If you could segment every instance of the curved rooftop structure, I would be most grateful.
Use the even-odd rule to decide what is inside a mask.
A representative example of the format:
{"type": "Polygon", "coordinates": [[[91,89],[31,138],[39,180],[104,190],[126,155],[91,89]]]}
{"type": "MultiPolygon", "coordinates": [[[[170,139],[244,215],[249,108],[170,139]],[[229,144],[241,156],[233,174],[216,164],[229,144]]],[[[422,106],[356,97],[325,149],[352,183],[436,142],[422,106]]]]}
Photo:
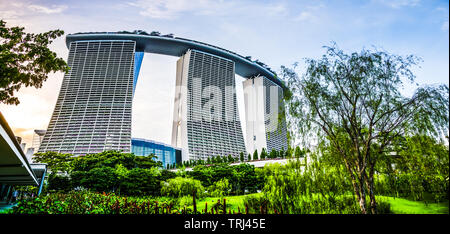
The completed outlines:
{"type": "Polygon", "coordinates": [[[246,78],[250,78],[263,75],[281,87],[285,87],[283,83],[277,78],[275,73],[262,63],[258,61],[253,61],[246,57],[225,49],[205,43],[193,40],[173,36],[172,34],[160,36],[158,32],[152,32],[151,34],[141,31],[128,32],[124,31],[122,32],[94,32],[70,34],[66,36],[66,45],[69,48],[71,42],[77,41],[104,40],[130,40],[136,42],[136,52],[143,52],[160,54],[180,57],[189,49],[198,50],[225,58],[231,60],[235,63],[235,72],[239,75],[246,78]]]}

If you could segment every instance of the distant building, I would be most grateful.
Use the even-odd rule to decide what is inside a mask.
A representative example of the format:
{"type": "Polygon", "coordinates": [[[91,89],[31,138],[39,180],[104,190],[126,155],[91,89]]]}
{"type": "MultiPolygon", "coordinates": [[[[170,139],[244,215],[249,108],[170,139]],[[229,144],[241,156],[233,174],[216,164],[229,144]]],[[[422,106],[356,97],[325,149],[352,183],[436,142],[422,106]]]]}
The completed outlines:
{"type": "Polygon", "coordinates": [[[57,102],[46,133],[39,148],[39,152],[55,151],[61,153],[67,153],[75,155],[82,155],[102,152],[108,150],[118,150],[130,153],[131,139],[131,123],[132,97],[134,86],[135,68],[135,42],[128,40],[96,40],[94,41],[75,41],[70,43],[69,48],[68,64],[71,69],[65,75],[62,83],[57,102]]]}
{"type": "MultiPolygon", "coordinates": [[[[265,77],[279,87],[284,87],[283,82],[261,62],[251,60],[231,51],[198,41],[166,35],[162,36],[156,33],[148,34],[142,31],[122,32],[99,32],[70,34],[66,38],[66,44],[69,49],[67,63],[70,69],[64,76],[56,103],[47,130],[42,139],[40,137],[35,140],[40,146],[33,145],[34,151],[43,152],[51,151],[72,154],[76,156],[102,152],[108,150],[116,150],[126,152],[132,152],[131,128],[132,102],[144,53],[154,53],[181,57],[177,63],[176,89],[178,94],[180,85],[187,89],[187,94],[175,97],[174,114],[171,144],[182,149],[183,161],[201,159],[205,160],[210,157],[231,155],[237,158],[241,152],[251,152],[246,150],[242,128],[238,112],[236,96],[235,73],[247,79],[260,75],[265,77]],[[212,93],[211,90],[220,90],[212,93]],[[199,85],[200,90],[195,89],[199,85]]],[[[266,142],[269,149],[272,141],[266,142]]]]}
{"type": "Polygon", "coordinates": [[[235,63],[231,60],[225,58],[195,50],[189,50],[177,61],[176,94],[174,108],[172,135],[172,144],[183,149],[186,153],[183,157],[183,161],[192,160],[206,160],[211,157],[216,156],[226,156],[231,155],[237,158],[241,152],[246,152],[244,140],[241,125],[239,118],[235,89],[235,63]],[[187,91],[185,94],[181,88],[186,87],[187,91]],[[211,102],[215,104],[210,108],[208,107],[211,102]]]}
{"type": "MultiPolygon", "coordinates": [[[[46,132],[46,130],[39,130],[35,129],[34,132],[32,142],[31,148],[33,148],[33,154],[38,152],[38,151],[43,139],[46,132]]],[[[27,153],[28,155],[28,150],[27,153]]]]}
{"type": "Polygon", "coordinates": [[[246,115],[246,139],[248,152],[252,154],[256,149],[259,155],[264,147],[269,154],[274,149],[278,151],[282,149],[287,150],[287,141],[286,122],[284,116],[279,115],[284,111],[283,98],[283,93],[282,88],[263,76],[259,76],[252,79],[245,80],[243,84],[245,99],[246,115]]]}
{"type": "Polygon", "coordinates": [[[182,155],[181,149],[162,143],[150,140],[138,138],[132,138],[131,143],[132,141],[131,152],[138,156],[148,156],[152,154],[157,157],[156,160],[162,162],[163,166],[167,169],[167,165],[172,165],[176,163],[181,162],[182,155]]]}
{"type": "Polygon", "coordinates": [[[35,152],[35,148],[31,147],[26,150],[26,154],[25,154],[28,161],[31,162],[32,162],[32,159],[35,152]]]}

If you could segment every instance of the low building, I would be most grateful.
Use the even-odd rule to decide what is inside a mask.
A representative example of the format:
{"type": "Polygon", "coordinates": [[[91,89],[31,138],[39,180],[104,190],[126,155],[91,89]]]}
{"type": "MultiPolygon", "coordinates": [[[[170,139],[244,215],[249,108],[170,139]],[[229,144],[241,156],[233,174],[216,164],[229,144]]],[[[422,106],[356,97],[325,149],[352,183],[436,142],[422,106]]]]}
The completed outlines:
{"type": "Polygon", "coordinates": [[[140,156],[148,156],[152,154],[157,157],[155,161],[160,161],[166,169],[168,165],[172,165],[181,162],[182,156],[182,149],[174,147],[170,145],[150,140],[138,138],[132,138],[132,145],[131,150],[135,155],[140,156]]]}

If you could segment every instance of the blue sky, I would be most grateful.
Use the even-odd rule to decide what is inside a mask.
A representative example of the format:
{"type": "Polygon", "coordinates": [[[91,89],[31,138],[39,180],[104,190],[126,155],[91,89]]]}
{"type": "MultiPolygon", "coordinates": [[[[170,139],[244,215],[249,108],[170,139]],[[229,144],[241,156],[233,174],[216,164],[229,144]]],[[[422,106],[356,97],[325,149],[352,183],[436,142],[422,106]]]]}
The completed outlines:
{"type": "MultiPolygon", "coordinates": [[[[228,1],[194,0],[185,1],[181,0],[154,1],[136,0],[114,1],[85,0],[71,1],[14,1],[0,0],[0,18],[8,22],[8,26],[24,26],[28,32],[43,32],[54,29],[62,29],[67,34],[76,32],[134,30],[159,31],[164,34],[171,33],[177,36],[205,42],[260,60],[276,71],[283,65],[290,65],[296,62],[302,62],[304,58],[319,58],[324,52],[322,46],[327,45],[334,41],[347,52],[359,51],[363,48],[376,48],[400,55],[414,54],[422,58],[423,62],[415,70],[418,84],[449,83],[449,1],[412,0],[323,1],[319,0],[303,1],[257,1],[235,0],[228,1]]],[[[146,138],[169,143],[175,79],[175,57],[145,54],[133,105],[133,136],[146,138]],[[156,91],[148,93],[149,88],[156,91]]],[[[22,103],[18,106],[8,106],[1,104],[0,109],[17,135],[23,136],[26,142],[31,142],[32,129],[45,129],[51,116],[62,80],[63,73],[50,74],[42,89],[24,88],[17,93],[22,103]]],[[[60,57],[67,59],[67,50],[63,37],[54,41],[51,47],[60,57]]],[[[415,86],[405,85],[404,95],[411,94],[415,86]]],[[[243,79],[237,78],[239,86],[243,79]]]]}

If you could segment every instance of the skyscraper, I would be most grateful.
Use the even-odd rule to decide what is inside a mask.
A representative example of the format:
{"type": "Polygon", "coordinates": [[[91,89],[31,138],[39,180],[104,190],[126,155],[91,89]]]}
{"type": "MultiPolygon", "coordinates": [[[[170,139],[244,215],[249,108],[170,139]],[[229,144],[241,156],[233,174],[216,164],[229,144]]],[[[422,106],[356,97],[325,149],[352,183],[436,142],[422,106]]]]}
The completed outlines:
{"type": "Polygon", "coordinates": [[[177,62],[176,93],[174,109],[172,136],[172,145],[183,149],[183,160],[188,160],[206,159],[213,156],[224,156],[231,155],[235,157],[239,156],[240,152],[246,152],[238,111],[235,90],[235,79],[234,62],[230,60],[211,54],[195,50],[188,50],[177,62]]]}
{"type": "MultiPolygon", "coordinates": [[[[154,53],[182,57],[177,61],[176,93],[174,107],[172,135],[172,146],[182,149],[183,160],[204,159],[214,156],[224,156],[231,155],[237,158],[241,152],[247,153],[237,106],[235,80],[235,73],[247,79],[259,75],[267,77],[267,81],[283,87],[283,84],[266,65],[228,50],[198,41],[166,35],[137,31],[75,33],[67,35],[66,44],[69,49],[68,64],[70,70],[64,77],[54,111],[38,152],[52,151],[77,155],[101,152],[107,150],[117,150],[132,153],[131,124],[132,101],[144,53],[154,53]]],[[[271,148],[272,141],[266,141],[264,146],[271,148]]]]}
{"type": "Polygon", "coordinates": [[[47,130],[36,130],[38,129],[34,130],[33,138],[32,140],[32,144],[31,148],[33,148],[33,153],[37,153],[40,146],[45,135],[46,131],[47,130]]]}
{"type": "Polygon", "coordinates": [[[91,41],[74,41],[70,43],[69,49],[68,64],[70,68],[69,72],[65,74],[57,102],[46,133],[40,147],[39,152],[53,151],[78,155],[101,152],[105,150],[122,150],[130,153],[131,141],[131,115],[134,80],[135,41],[127,40],[93,40],[91,41]]]}
{"type": "Polygon", "coordinates": [[[282,149],[287,150],[287,138],[285,117],[280,115],[284,110],[283,101],[283,93],[282,88],[263,76],[259,76],[252,79],[245,80],[243,83],[244,93],[244,99],[246,110],[246,135],[247,149],[250,154],[257,150],[259,154],[264,147],[268,153],[273,149],[280,151],[282,149]]]}

